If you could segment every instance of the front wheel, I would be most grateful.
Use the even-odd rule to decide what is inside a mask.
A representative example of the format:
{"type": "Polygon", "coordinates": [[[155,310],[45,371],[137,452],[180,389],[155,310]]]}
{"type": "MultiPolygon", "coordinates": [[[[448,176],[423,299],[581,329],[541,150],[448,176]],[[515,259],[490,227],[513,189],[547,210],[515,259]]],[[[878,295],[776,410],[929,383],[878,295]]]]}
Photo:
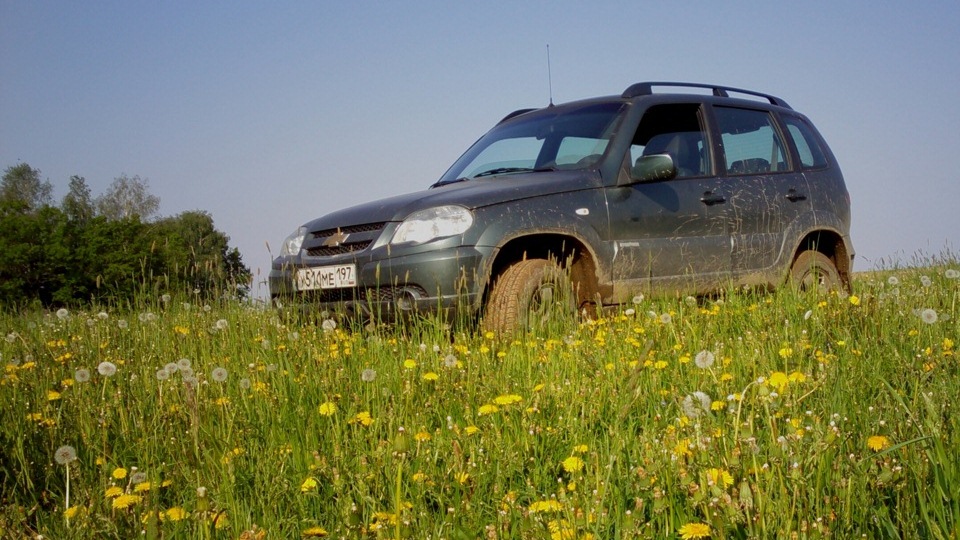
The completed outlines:
{"type": "Polygon", "coordinates": [[[825,291],[840,290],[845,287],[834,262],[822,253],[814,250],[807,250],[800,253],[795,260],[790,271],[790,279],[793,286],[800,291],[807,291],[814,290],[825,291]]]}
{"type": "Polygon", "coordinates": [[[531,331],[541,330],[573,317],[576,313],[575,296],[569,276],[559,265],[552,261],[541,259],[521,260],[507,268],[497,279],[493,286],[486,304],[482,327],[484,331],[490,331],[500,335],[507,335],[526,330],[531,331]]]}

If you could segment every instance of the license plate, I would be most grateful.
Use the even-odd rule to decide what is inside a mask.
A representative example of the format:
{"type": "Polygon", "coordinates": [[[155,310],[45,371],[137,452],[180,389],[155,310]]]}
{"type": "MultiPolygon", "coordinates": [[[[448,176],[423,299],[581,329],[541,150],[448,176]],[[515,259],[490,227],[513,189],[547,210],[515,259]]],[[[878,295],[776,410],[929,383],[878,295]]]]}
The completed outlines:
{"type": "Polygon", "coordinates": [[[352,287],[356,286],[356,264],[351,264],[308,268],[298,269],[294,279],[294,290],[302,291],[322,289],[331,289],[352,287]]]}

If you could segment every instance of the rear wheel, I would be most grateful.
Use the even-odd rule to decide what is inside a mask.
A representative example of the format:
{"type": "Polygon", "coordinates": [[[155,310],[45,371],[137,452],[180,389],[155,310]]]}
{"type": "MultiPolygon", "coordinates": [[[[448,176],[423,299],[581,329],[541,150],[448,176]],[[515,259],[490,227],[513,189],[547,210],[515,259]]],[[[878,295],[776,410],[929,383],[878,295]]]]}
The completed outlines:
{"type": "Polygon", "coordinates": [[[795,260],[791,268],[790,277],[793,286],[800,291],[808,291],[812,290],[825,291],[839,290],[843,289],[843,282],[834,262],[823,253],[813,250],[807,250],[800,253],[795,260]]]}
{"type": "Polygon", "coordinates": [[[574,317],[576,312],[575,296],[569,275],[553,261],[541,259],[521,260],[508,267],[498,278],[494,284],[486,304],[482,327],[484,331],[491,331],[499,335],[513,334],[522,331],[535,331],[559,324],[574,317]]]}

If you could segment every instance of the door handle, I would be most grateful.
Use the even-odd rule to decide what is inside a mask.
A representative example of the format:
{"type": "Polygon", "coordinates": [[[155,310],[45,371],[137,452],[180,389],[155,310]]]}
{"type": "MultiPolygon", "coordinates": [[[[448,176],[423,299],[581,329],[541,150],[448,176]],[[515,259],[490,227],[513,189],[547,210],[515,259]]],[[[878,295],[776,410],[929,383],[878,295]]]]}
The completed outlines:
{"type": "Polygon", "coordinates": [[[786,196],[787,199],[792,202],[796,202],[805,200],[808,198],[802,194],[797,192],[796,190],[791,188],[788,192],[786,196]]]}
{"type": "Polygon", "coordinates": [[[708,206],[719,204],[726,202],[726,198],[724,196],[707,191],[703,195],[700,200],[700,201],[708,206]]]}

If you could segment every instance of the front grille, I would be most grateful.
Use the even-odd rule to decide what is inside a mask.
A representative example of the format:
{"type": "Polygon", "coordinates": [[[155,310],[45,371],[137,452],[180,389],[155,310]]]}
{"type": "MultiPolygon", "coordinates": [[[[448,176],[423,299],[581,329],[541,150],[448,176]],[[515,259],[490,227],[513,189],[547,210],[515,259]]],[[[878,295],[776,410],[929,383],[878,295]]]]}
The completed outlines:
{"type": "Polygon", "coordinates": [[[365,249],[377,239],[386,223],[380,222],[317,231],[310,234],[309,242],[305,242],[304,248],[309,256],[320,257],[327,257],[360,251],[365,249]]]}
{"type": "Polygon", "coordinates": [[[392,302],[397,298],[403,289],[410,289],[416,291],[422,299],[428,296],[427,290],[413,284],[400,287],[374,287],[361,289],[351,288],[317,290],[304,292],[304,297],[309,301],[321,303],[337,303],[364,300],[371,303],[392,302]]]}

